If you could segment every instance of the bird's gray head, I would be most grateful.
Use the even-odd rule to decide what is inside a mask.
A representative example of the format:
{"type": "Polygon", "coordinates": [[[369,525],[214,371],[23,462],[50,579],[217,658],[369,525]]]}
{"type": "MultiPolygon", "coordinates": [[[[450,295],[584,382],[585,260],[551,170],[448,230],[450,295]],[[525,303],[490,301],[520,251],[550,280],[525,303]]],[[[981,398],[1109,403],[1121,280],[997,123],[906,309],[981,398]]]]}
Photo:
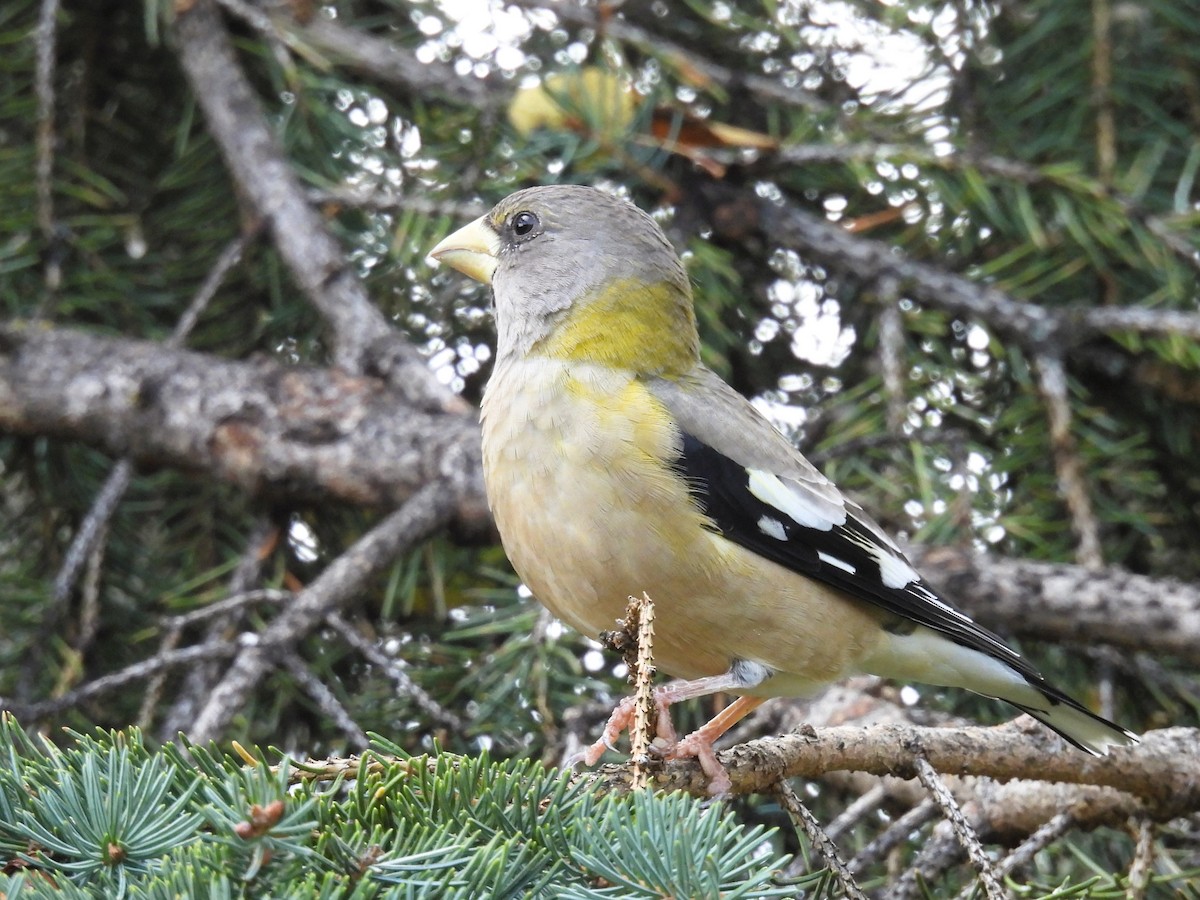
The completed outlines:
{"type": "MultiPolygon", "coordinates": [[[[653,339],[655,331],[666,327],[688,336],[686,353],[693,353],[695,328],[689,281],[676,252],[654,220],[631,203],[594,188],[574,185],[540,186],[516,192],[499,202],[490,212],[443,240],[430,255],[493,287],[496,306],[499,358],[527,355],[563,333],[574,333],[585,317],[588,343],[622,344],[653,339]]],[[[573,353],[580,359],[592,353],[575,342],[573,353]]]]}

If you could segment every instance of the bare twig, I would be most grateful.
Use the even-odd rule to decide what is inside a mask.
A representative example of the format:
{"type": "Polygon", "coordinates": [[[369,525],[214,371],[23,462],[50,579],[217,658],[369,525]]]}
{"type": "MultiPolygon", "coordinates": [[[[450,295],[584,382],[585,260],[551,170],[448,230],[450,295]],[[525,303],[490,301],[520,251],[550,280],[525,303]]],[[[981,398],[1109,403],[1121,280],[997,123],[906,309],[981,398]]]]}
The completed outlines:
{"type": "Polygon", "coordinates": [[[911,833],[921,828],[937,816],[938,806],[931,800],[925,800],[905,813],[894,822],[881,834],[868,843],[850,862],[848,868],[852,873],[859,874],[892,851],[897,846],[909,839],[911,833]]]}
{"type": "Polygon", "coordinates": [[[107,526],[128,488],[132,478],[133,466],[130,460],[122,459],[116,463],[98,492],[91,507],[73,536],[52,586],[52,602],[56,607],[66,603],[82,569],[100,535],[106,531],[107,526]]]}
{"type": "Polygon", "coordinates": [[[422,64],[411,50],[399,46],[396,42],[318,15],[302,24],[290,15],[293,4],[279,4],[272,20],[278,30],[291,36],[289,43],[295,46],[299,42],[336,61],[394,88],[422,98],[437,97],[478,109],[490,109],[507,100],[506,92],[485,80],[473,76],[460,76],[450,65],[437,61],[422,64]]]}
{"type": "Polygon", "coordinates": [[[377,666],[396,685],[400,692],[407,696],[433,720],[457,733],[464,732],[466,724],[458,715],[445,708],[432,697],[405,672],[400,662],[383,651],[375,644],[365,639],[362,634],[338,613],[330,613],[324,621],[351,647],[373,665],[377,666]]]}
{"type": "MultiPolygon", "coordinates": [[[[263,559],[263,547],[269,544],[277,526],[266,516],[257,519],[246,535],[242,552],[228,582],[227,589],[230,596],[202,608],[167,619],[164,623],[163,648],[176,646],[182,638],[185,628],[203,621],[209,622],[203,642],[231,641],[245,609],[252,604],[269,603],[280,605],[292,599],[292,592],[275,590],[250,590],[258,581],[263,559]]],[[[189,727],[197,711],[211,691],[220,673],[220,660],[203,660],[189,669],[172,699],[159,730],[161,739],[170,740],[189,727]]],[[[142,708],[141,721],[150,722],[158,705],[149,702],[162,688],[162,679],[160,675],[148,688],[142,708]]]]}
{"type": "MultiPolygon", "coordinates": [[[[167,682],[167,670],[164,669],[150,675],[135,721],[140,729],[148,729],[159,710],[163,689],[167,682]]],[[[162,654],[175,651],[181,642],[183,631],[177,628],[168,628],[164,634],[157,653],[162,654]]],[[[168,736],[182,730],[182,725],[172,722],[175,730],[164,733],[168,736]]],[[[188,672],[187,678],[193,677],[197,667],[192,667],[188,672]]]]}
{"type": "MultiPolygon", "coordinates": [[[[1010,875],[1030,864],[1036,854],[1061,838],[1075,826],[1074,817],[1068,812],[1060,812],[1031,834],[1018,846],[996,864],[995,869],[998,876],[1005,877],[1010,875]]],[[[960,892],[958,900],[968,900],[974,891],[973,886],[965,888],[960,892]]]]}
{"type": "Polygon", "coordinates": [[[637,638],[637,651],[631,673],[634,685],[634,719],[630,732],[632,748],[633,778],[635,788],[644,787],[647,781],[647,775],[643,767],[649,758],[649,748],[655,728],[654,677],[655,671],[653,651],[655,614],[653,600],[644,593],[641,598],[630,598],[630,610],[633,614],[637,638]]]}
{"type": "Polygon", "coordinates": [[[994,869],[992,860],[988,856],[980,841],[976,830],[968,820],[951,793],[936,771],[925,758],[918,756],[914,761],[917,777],[933,797],[976,870],[989,900],[1004,900],[1006,894],[994,869]]]}
{"type": "Polygon", "coordinates": [[[214,262],[166,342],[166,346],[173,348],[182,347],[197,322],[220,287],[228,273],[241,262],[242,256],[248,243],[257,236],[259,229],[255,228],[232,239],[223,249],[214,262]]]}
{"type": "Polygon", "coordinates": [[[1112,11],[1108,0],[1093,0],[1092,5],[1093,40],[1091,45],[1092,53],[1092,84],[1091,107],[1096,111],[1096,156],[1099,178],[1105,184],[1111,184],[1117,164],[1117,132],[1113,93],[1113,73],[1112,11]]]}
{"type": "Polygon", "coordinates": [[[944,820],[938,823],[914,860],[912,866],[889,886],[889,900],[912,900],[929,895],[925,886],[959,863],[963,856],[963,850],[950,823],[944,820]]]}
{"type": "Polygon", "coordinates": [[[1127,900],[1141,900],[1146,896],[1156,853],[1156,829],[1154,823],[1145,819],[1138,819],[1135,828],[1135,845],[1134,854],[1128,877],[1127,900]]]}
{"type": "Polygon", "coordinates": [[[900,434],[907,415],[907,400],[904,388],[905,381],[903,367],[903,320],[896,302],[898,298],[894,288],[881,297],[882,306],[879,317],[879,337],[878,350],[881,372],[886,398],[887,429],[893,434],[900,434]]]}
{"type": "Polygon", "coordinates": [[[58,248],[61,238],[58,232],[54,207],[53,184],[56,133],[55,124],[55,88],[57,29],[57,18],[60,7],[59,0],[42,0],[35,35],[36,54],[35,67],[36,123],[35,189],[37,201],[36,220],[47,250],[44,255],[44,281],[46,292],[40,303],[39,316],[48,314],[62,280],[61,255],[58,248]]]}
{"type": "Polygon", "coordinates": [[[835,841],[848,831],[862,819],[878,809],[886,798],[887,793],[883,785],[877,785],[859,796],[836,817],[825,829],[828,836],[835,841]]]}
{"type": "Polygon", "coordinates": [[[1042,354],[1036,358],[1035,365],[1039,390],[1047,411],[1051,448],[1060,489],[1064,497],[1078,543],[1076,550],[1077,561],[1086,569],[1099,570],[1103,564],[1099,528],[1083,473],[1083,469],[1071,429],[1071,412],[1066,373],[1061,358],[1055,355],[1042,354]]]}
{"type": "Polygon", "coordinates": [[[192,725],[189,735],[198,743],[216,738],[263,676],[274,666],[280,654],[290,652],[295,643],[305,637],[331,613],[339,609],[403,552],[428,536],[447,521],[457,501],[448,482],[438,478],[419,490],[399,509],[384,519],[361,539],[327,566],[260,635],[256,635],[253,645],[240,648],[237,658],[211,693],[192,725]]]}
{"type": "Polygon", "coordinates": [[[323,681],[312,673],[306,663],[294,652],[285,652],[282,658],[282,665],[297,683],[301,690],[315,702],[321,713],[329,719],[343,731],[350,743],[351,750],[364,748],[370,743],[366,734],[353,718],[350,713],[323,681]]]}
{"type": "Polygon", "coordinates": [[[310,189],[307,193],[309,200],[315,204],[333,203],[350,207],[378,211],[407,211],[429,216],[443,216],[457,221],[476,218],[487,211],[487,207],[474,202],[430,197],[396,192],[380,187],[337,186],[328,188],[310,189]]]}
{"type": "Polygon", "coordinates": [[[78,634],[74,643],[75,652],[82,657],[93,642],[99,629],[100,619],[100,586],[105,554],[106,534],[100,534],[97,539],[96,544],[89,556],[81,588],[82,600],[78,628],[78,634]]]}
{"type": "Polygon", "coordinates": [[[17,718],[24,720],[35,720],[58,714],[65,710],[74,708],[100,695],[146,679],[164,669],[190,665],[199,660],[232,656],[237,648],[230,642],[215,642],[195,645],[186,648],[160,653],[118,671],[93,680],[72,691],[48,700],[26,704],[15,702],[8,698],[0,697],[0,708],[11,711],[17,718]]]}
{"type": "MultiPolygon", "coordinates": [[[[177,631],[212,618],[223,617],[232,612],[239,612],[248,607],[263,604],[281,606],[293,599],[295,594],[287,590],[264,588],[234,593],[221,600],[167,619],[162,623],[167,631],[177,631]]],[[[254,566],[256,573],[259,565],[257,557],[262,531],[255,528],[247,542],[247,556],[254,556],[254,566]]],[[[231,580],[230,590],[235,589],[234,581],[240,580],[236,574],[231,580]]]]}
{"type": "Polygon", "coordinates": [[[802,802],[790,785],[785,781],[780,781],[775,785],[774,792],[795,826],[803,831],[813,847],[826,862],[841,887],[845,897],[855,900],[866,900],[866,895],[858,885],[836,845],[834,841],[821,826],[818,820],[802,802]]]}
{"type": "MultiPolygon", "coordinates": [[[[867,815],[878,809],[887,797],[887,791],[881,784],[877,784],[858,797],[848,806],[827,826],[823,830],[829,840],[835,842],[846,832],[867,815]]],[[[797,855],[784,875],[789,878],[798,878],[807,871],[808,862],[801,856],[797,855]]]]}

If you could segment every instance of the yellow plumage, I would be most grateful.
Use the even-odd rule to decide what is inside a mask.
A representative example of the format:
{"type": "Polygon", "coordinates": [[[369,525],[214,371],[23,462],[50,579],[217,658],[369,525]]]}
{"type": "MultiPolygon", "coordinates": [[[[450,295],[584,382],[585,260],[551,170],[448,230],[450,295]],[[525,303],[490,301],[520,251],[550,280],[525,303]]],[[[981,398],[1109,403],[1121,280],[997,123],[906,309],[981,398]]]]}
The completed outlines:
{"type": "Polygon", "coordinates": [[[756,410],[701,363],[689,280],[675,251],[652,219],[628,203],[589,188],[562,186],[519,191],[436,247],[432,255],[493,286],[498,330],[497,362],[483,402],[483,458],[488,497],[507,553],[517,572],[542,604],[582,633],[593,636],[613,627],[630,596],[649,595],[656,610],[655,664],[664,672],[688,680],[659,689],[659,705],[720,690],[743,695],[741,700],[670,752],[698,756],[719,792],[729,784],[711,748],[712,741],[763,697],[799,695],[858,671],[965,688],[1012,702],[1092,753],[1137,739],[1054,688],[1018,654],[933,593],[881,529],[797,452],[756,410]]]}

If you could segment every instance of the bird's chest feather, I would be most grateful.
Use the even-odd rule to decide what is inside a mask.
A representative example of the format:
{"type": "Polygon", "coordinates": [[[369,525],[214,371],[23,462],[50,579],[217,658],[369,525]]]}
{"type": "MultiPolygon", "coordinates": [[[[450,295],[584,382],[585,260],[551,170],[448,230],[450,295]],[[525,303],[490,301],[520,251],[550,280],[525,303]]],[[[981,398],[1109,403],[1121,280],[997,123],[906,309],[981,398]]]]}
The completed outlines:
{"type": "Polygon", "coordinates": [[[510,560],[536,597],[573,626],[590,635],[612,627],[631,594],[651,593],[669,615],[673,597],[686,591],[689,572],[675,563],[682,558],[705,558],[708,554],[691,552],[696,542],[710,539],[687,489],[670,467],[680,450],[680,437],[668,414],[644,386],[627,374],[604,367],[527,358],[496,369],[483,404],[483,452],[489,500],[510,560]]]}

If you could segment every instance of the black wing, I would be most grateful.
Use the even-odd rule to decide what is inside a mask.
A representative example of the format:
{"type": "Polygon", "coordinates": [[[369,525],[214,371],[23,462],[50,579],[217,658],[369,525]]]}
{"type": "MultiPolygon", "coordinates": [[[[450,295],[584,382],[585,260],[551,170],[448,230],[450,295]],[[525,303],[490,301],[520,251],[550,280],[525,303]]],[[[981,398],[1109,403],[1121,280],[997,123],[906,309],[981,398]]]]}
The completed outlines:
{"type": "Polygon", "coordinates": [[[675,465],[688,482],[695,501],[722,536],[787,568],[827,584],[889,613],[894,618],[884,626],[897,633],[909,632],[917,625],[925,626],[962,645],[1001,660],[1026,677],[1041,683],[1042,676],[999,638],[941,600],[922,580],[900,552],[848,502],[844,521],[837,522],[818,514],[805,500],[805,484],[742,466],[691,435],[684,434],[682,451],[675,465]]]}

